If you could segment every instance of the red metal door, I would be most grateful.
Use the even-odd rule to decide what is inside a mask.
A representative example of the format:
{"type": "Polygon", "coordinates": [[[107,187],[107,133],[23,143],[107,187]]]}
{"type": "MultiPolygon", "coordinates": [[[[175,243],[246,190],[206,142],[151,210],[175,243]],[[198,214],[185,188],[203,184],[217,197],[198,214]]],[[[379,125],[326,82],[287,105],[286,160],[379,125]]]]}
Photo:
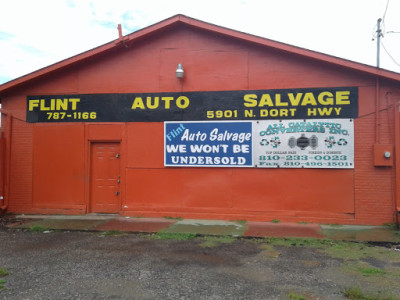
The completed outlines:
{"type": "Polygon", "coordinates": [[[92,143],[91,146],[90,193],[90,212],[97,213],[118,213],[120,209],[120,189],[119,185],[120,179],[120,161],[119,159],[120,143],[92,143]]]}

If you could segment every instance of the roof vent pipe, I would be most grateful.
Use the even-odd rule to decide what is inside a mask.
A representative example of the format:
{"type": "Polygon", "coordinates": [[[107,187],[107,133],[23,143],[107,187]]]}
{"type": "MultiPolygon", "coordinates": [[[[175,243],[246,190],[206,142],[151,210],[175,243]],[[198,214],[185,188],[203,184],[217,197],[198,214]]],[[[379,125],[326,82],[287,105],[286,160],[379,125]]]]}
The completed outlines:
{"type": "Polygon", "coordinates": [[[122,33],[122,28],[121,24],[118,24],[118,28],[119,40],[122,40],[122,36],[123,38],[122,33]]]}

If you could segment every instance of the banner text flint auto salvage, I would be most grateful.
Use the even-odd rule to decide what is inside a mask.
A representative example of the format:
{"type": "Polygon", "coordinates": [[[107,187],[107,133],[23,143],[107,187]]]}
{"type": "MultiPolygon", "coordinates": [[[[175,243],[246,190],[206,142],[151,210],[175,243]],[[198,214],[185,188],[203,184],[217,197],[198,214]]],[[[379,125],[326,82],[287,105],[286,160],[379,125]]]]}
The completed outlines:
{"type": "Polygon", "coordinates": [[[213,91],[170,93],[142,93],[120,94],[86,94],[31,96],[27,96],[27,122],[145,122],[221,120],[276,120],[293,119],[356,118],[358,114],[358,87],[333,87],[331,88],[312,88],[268,90],[213,91]]]}

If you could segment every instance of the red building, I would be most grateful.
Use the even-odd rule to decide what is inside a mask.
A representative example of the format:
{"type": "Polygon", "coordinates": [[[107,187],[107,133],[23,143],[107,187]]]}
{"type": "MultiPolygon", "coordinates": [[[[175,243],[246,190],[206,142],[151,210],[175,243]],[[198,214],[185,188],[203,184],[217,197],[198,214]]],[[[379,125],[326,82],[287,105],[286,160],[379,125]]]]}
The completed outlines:
{"type": "Polygon", "coordinates": [[[265,39],[178,15],[104,45],[1,85],[0,94],[2,109],[2,191],[1,210],[9,213],[62,214],[110,213],[132,216],[178,216],[190,218],[302,221],[310,222],[377,225],[394,222],[400,206],[400,135],[399,128],[400,74],[395,73],[265,39]],[[183,78],[176,74],[178,63],[183,68],[183,78]]]}

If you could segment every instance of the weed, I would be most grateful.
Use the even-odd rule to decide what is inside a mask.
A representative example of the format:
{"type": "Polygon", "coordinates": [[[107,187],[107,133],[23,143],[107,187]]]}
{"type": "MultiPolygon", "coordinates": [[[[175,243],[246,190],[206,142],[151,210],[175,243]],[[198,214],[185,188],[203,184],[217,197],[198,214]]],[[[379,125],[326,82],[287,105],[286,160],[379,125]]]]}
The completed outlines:
{"type": "Polygon", "coordinates": [[[361,268],[360,270],[363,275],[365,276],[382,275],[386,274],[386,271],[379,268],[361,268]]]}
{"type": "Polygon", "coordinates": [[[290,245],[288,241],[290,239],[271,237],[267,237],[259,240],[255,240],[258,242],[261,241],[262,244],[268,244],[274,246],[290,246],[290,245]]]}
{"type": "Polygon", "coordinates": [[[4,290],[5,288],[4,283],[5,285],[6,281],[2,279],[0,279],[0,290],[4,290]]]}
{"type": "Polygon", "coordinates": [[[391,228],[394,228],[392,229],[396,228],[396,224],[392,223],[387,223],[387,222],[383,224],[383,226],[391,228]]]}
{"type": "Polygon", "coordinates": [[[303,221],[299,221],[298,224],[303,224],[304,225],[309,223],[304,221],[303,221]]]}
{"type": "Polygon", "coordinates": [[[107,236],[116,236],[124,234],[124,232],[117,230],[108,230],[110,231],[106,231],[102,233],[102,235],[107,236]]]}
{"type": "MultiPolygon", "coordinates": [[[[0,268],[0,277],[4,277],[8,275],[10,273],[4,268],[0,268]]],[[[0,279],[0,290],[4,290],[5,288],[4,284],[6,283],[6,280],[2,279],[0,279]]]]}
{"type": "Polygon", "coordinates": [[[275,249],[274,246],[266,244],[260,246],[260,249],[262,249],[261,254],[262,255],[267,258],[272,259],[277,258],[280,256],[280,252],[275,249]]]}
{"type": "Polygon", "coordinates": [[[344,297],[348,298],[349,299],[368,299],[369,296],[363,295],[365,294],[361,291],[360,287],[357,287],[353,288],[347,288],[343,293],[344,297]]]}
{"type": "Polygon", "coordinates": [[[8,275],[10,273],[4,268],[0,268],[0,277],[3,277],[8,275]]]}
{"type": "Polygon", "coordinates": [[[374,258],[379,259],[384,261],[389,259],[393,262],[400,262],[400,257],[397,252],[391,250],[387,248],[381,247],[375,247],[364,243],[356,242],[334,241],[330,247],[325,249],[325,253],[334,258],[346,260],[358,259],[367,258],[374,258]]]}
{"type": "Polygon", "coordinates": [[[336,223],[332,223],[334,224],[329,224],[330,226],[335,227],[343,227],[343,225],[336,223]]]}
{"type": "Polygon", "coordinates": [[[31,232],[43,232],[47,230],[49,230],[45,228],[38,225],[35,225],[29,228],[30,233],[31,232]]]}
{"type": "Polygon", "coordinates": [[[232,221],[235,222],[241,225],[244,225],[248,222],[245,220],[236,220],[232,221]]]}
{"type": "Polygon", "coordinates": [[[192,239],[196,237],[196,235],[192,233],[174,233],[162,232],[158,232],[151,236],[155,239],[166,240],[172,239],[173,240],[187,240],[192,239]]]}
{"type": "Polygon", "coordinates": [[[400,262],[400,258],[398,258],[398,253],[385,248],[377,248],[361,242],[337,241],[327,239],[305,238],[286,238],[268,237],[262,239],[260,242],[276,246],[301,246],[317,248],[334,258],[345,259],[343,260],[359,259],[369,257],[381,258],[383,259],[388,257],[400,262]]]}
{"type": "Polygon", "coordinates": [[[290,293],[289,295],[289,299],[300,300],[304,300],[305,298],[304,296],[293,293],[290,293]]]}
{"type": "Polygon", "coordinates": [[[349,288],[344,291],[343,292],[344,297],[349,298],[347,299],[362,300],[393,300],[397,299],[397,298],[391,295],[370,294],[366,294],[359,288],[361,287],[352,287],[354,288],[349,288]]]}
{"type": "Polygon", "coordinates": [[[176,217],[168,216],[164,216],[164,219],[173,220],[183,220],[183,218],[181,217],[176,217]]]}
{"type": "Polygon", "coordinates": [[[400,274],[397,268],[390,268],[390,267],[386,270],[372,266],[366,262],[354,260],[350,260],[343,263],[340,268],[342,272],[354,277],[361,281],[365,283],[371,284],[371,286],[376,285],[380,287],[380,289],[390,291],[393,287],[398,285],[399,276],[400,274]]]}
{"type": "Polygon", "coordinates": [[[277,219],[272,219],[272,221],[270,222],[276,223],[280,223],[281,221],[277,219]]]}
{"type": "Polygon", "coordinates": [[[316,248],[326,248],[331,246],[332,245],[332,241],[312,238],[281,238],[270,237],[262,239],[264,243],[276,246],[284,246],[288,247],[293,246],[306,246],[316,248]]]}
{"type": "Polygon", "coordinates": [[[225,244],[232,243],[236,240],[234,237],[228,236],[206,236],[203,239],[203,241],[200,245],[201,247],[206,248],[210,248],[219,246],[221,244],[225,244]]]}

